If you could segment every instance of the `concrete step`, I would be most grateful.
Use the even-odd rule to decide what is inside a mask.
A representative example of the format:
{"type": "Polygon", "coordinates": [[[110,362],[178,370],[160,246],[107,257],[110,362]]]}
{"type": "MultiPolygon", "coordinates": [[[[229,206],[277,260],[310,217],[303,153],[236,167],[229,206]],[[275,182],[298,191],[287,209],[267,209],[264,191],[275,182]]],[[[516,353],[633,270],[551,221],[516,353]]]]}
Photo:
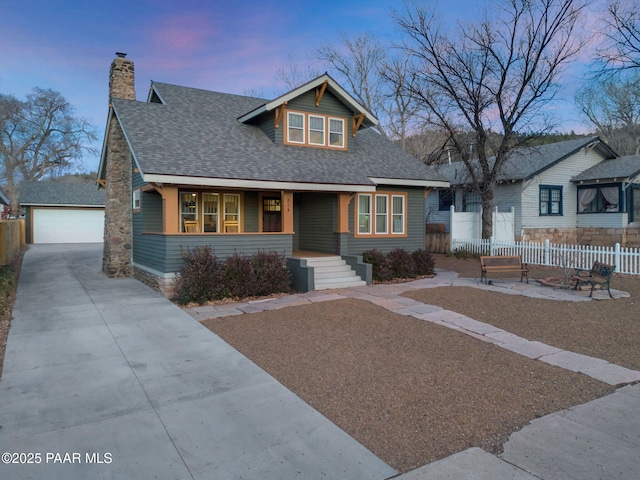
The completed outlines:
{"type": "Polygon", "coordinates": [[[307,266],[320,267],[326,267],[346,265],[346,263],[341,257],[337,256],[333,256],[331,257],[327,257],[307,258],[307,266]]]}
{"type": "Polygon", "coordinates": [[[346,276],[355,276],[356,272],[352,270],[350,266],[345,265],[340,267],[314,267],[314,275],[316,279],[346,276]]]}
{"type": "Polygon", "coordinates": [[[362,280],[356,280],[352,281],[339,282],[323,283],[318,284],[316,281],[315,289],[320,290],[340,288],[344,288],[360,286],[365,286],[366,282],[362,280]]]}

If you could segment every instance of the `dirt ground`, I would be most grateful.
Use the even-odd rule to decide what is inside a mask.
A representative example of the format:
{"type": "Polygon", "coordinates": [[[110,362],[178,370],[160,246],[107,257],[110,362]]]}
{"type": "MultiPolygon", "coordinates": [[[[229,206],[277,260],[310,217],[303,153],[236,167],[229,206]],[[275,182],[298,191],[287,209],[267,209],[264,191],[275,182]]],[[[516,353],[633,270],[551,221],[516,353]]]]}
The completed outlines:
{"type": "MultiPolygon", "coordinates": [[[[395,314],[365,301],[346,299],[239,316],[208,320],[204,324],[246,355],[396,469],[404,472],[473,446],[498,453],[510,434],[536,418],[612,392],[614,388],[587,377],[520,356],[452,330],[412,318],[395,314]]],[[[603,358],[630,368],[640,368],[640,353],[637,348],[640,332],[636,312],[640,293],[640,279],[617,276],[611,287],[631,292],[631,298],[588,302],[580,304],[527,298],[466,288],[444,287],[412,292],[411,297],[471,316],[532,340],[536,339],[558,347],[603,358]]],[[[436,267],[458,271],[461,276],[480,278],[479,261],[436,256],[436,267]]],[[[555,270],[532,268],[531,278],[557,275],[555,270]]]]}

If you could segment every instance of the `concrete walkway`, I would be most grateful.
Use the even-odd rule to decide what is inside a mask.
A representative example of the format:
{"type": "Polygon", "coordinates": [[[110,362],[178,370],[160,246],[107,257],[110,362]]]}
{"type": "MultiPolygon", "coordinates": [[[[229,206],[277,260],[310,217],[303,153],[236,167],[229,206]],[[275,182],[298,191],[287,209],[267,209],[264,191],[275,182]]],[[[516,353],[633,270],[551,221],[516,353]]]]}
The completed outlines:
{"type": "Polygon", "coordinates": [[[508,294],[551,297],[569,301],[589,301],[586,293],[561,291],[508,281],[484,287],[477,280],[459,279],[453,272],[440,272],[435,278],[395,285],[371,286],[294,295],[275,299],[182,310],[133,279],[109,280],[100,273],[100,245],[33,246],[25,255],[0,387],[0,452],[28,454],[11,458],[32,463],[0,464],[0,479],[149,478],[170,479],[284,479],[297,478],[437,480],[442,479],[635,479],[640,468],[640,385],[627,386],[608,396],[537,420],[511,436],[500,458],[475,447],[396,478],[396,472],[247,359],[193,320],[261,311],[350,297],[363,299],[400,314],[434,322],[538,360],[583,373],[614,385],[640,381],[640,372],[522,338],[470,318],[400,296],[405,290],[456,285],[499,290],[508,294]]]}
{"type": "Polygon", "coordinates": [[[101,245],[33,246],[25,254],[0,386],[0,480],[49,479],[296,479],[383,479],[396,475],[394,470],[238,352],[159,294],[133,279],[109,280],[100,273],[101,245]]]}

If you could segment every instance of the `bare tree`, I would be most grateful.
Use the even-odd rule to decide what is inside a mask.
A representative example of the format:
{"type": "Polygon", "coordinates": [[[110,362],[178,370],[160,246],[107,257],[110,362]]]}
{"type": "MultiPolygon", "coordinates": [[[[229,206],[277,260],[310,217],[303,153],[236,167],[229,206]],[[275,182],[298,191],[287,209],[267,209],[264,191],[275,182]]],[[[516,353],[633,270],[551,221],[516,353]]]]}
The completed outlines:
{"type": "Polygon", "coordinates": [[[85,145],[96,138],[93,128],[85,121],[75,117],[73,108],[60,93],[47,89],[34,88],[31,94],[27,95],[26,101],[21,101],[10,95],[0,94],[0,180],[3,185],[3,189],[11,202],[12,215],[18,214],[18,187],[21,181],[34,181],[59,172],[66,173],[88,148],[85,145]]]}
{"type": "Polygon", "coordinates": [[[597,133],[618,153],[622,155],[640,154],[640,76],[636,73],[615,80],[607,76],[599,76],[580,90],[576,98],[576,103],[591,124],[597,129],[597,133]]]}
{"type": "Polygon", "coordinates": [[[598,59],[602,64],[603,72],[616,74],[626,70],[634,70],[640,68],[640,6],[636,0],[616,0],[609,2],[604,20],[604,26],[602,30],[605,36],[604,41],[597,52],[598,59]]]}
{"type": "Polygon", "coordinates": [[[423,6],[406,3],[403,12],[394,14],[406,37],[403,48],[413,61],[412,81],[405,83],[426,112],[435,129],[446,133],[449,148],[453,149],[465,165],[473,191],[481,196],[483,207],[483,239],[491,235],[494,192],[500,171],[513,149],[523,145],[531,138],[552,130],[554,125],[544,109],[553,98],[560,80],[563,68],[579,51],[581,43],[575,34],[578,20],[585,4],[572,0],[504,0],[490,5],[491,10],[477,23],[459,24],[455,31],[445,32],[440,26],[435,12],[423,6]],[[472,151],[464,135],[472,132],[472,151]]]}

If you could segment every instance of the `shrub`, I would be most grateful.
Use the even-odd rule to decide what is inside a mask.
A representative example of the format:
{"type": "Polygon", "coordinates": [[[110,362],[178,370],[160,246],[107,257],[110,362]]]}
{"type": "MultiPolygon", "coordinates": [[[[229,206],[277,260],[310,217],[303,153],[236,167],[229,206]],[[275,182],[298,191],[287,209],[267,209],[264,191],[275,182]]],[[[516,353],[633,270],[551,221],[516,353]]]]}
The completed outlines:
{"type": "Polygon", "coordinates": [[[374,281],[390,281],[393,277],[387,258],[384,254],[376,249],[364,251],[363,254],[363,261],[372,265],[372,276],[374,281]]]}
{"type": "Polygon", "coordinates": [[[253,272],[253,296],[260,296],[269,295],[275,293],[287,293],[292,290],[291,283],[291,274],[285,263],[284,256],[275,252],[260,252],[251,257],[251,265],[253,272]]]}
{"type": "Polygon", "coordinates": [[[414,263],[415,273],[417,275],[431,275],[434,273],[435,261],[432,255],[424,249],[419,249],[411,253],[412,258],[414,263]]]}
{"type": "Polygon", "coordinates": [[[227,296],[234,298],[240,298],[254,296],[254,278],[250,258],[244,256],[236,253],[226,259],[224,267],[224,281],[227,292],[227,296]]]}
{"type": "Polygon", "coordinates": [[[387,253],[387,260],[393,276],[395,278],[413,278],[416,276],[414,262],[412,257],[404,248],[397,248],[387,253]]]}
{"type": "Polygon", "coordinates": [[[208,246],[192,248],[182,253],[183,261],[183,265],[180,271],[176,276],[174,284],[174,296],[177,302],[183,304],[194,302],[202,304],[208,301],[224,297],[223,269],[221,264],[208,246]]]}

